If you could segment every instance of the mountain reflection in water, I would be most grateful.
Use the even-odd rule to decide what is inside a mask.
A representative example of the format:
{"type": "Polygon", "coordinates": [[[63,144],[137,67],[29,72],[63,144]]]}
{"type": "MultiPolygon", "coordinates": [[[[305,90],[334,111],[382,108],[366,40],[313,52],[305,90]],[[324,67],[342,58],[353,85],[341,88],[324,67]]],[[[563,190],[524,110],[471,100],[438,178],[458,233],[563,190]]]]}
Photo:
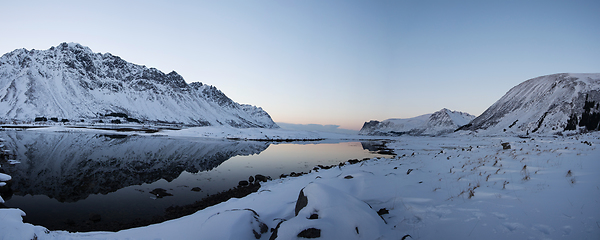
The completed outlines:
{"type": "Polygon", "coordinates": [[[14,158],[19,160],[20,164],[11,165],[5,168],[6,173],[13,176],[12,189],[19,195],[44,195],[62,202],[74,202],[85,198],[92,194],[106,194],[128,186],[150,183],[163,179],[170,182],[184,172],[195,173],[212,169],[233,156],[258,154],[266,149],[269,144],[260,142],[242,142],[210,140],[194,141],[155,137],[134,136],[118,137],[111,135],[96,135],[76,133],[45,133],[21,131],[6,131],[4,144],[15,154],[14,158]]]}
{"type": "Polygon", "coordinates": [[[1,170],[12,176],[11,191],[0,193],[7,202],[2,207],[19,208],[26,212],[25,221],[37,225],[41,225],[53,230],[87,231],[96,230],[117,230],[127,226],[137,226],[149,219],[164,215],[166,209],[172,206],[183,206],[237,186],[238,182],[256,174],[261,174],[275,178],[284,173],[308,171],[317,165],[336,165],[349,159],[381,156],[364,149],[376,149],[381,143],[344,142],[340,143],[272,144],[266,142],[236,141],[194,138],[170,138],[162,136],[136,136],[81,133],[67,133],[36,131],[0,131],[0,137],[4,139],[4,149],[12,150],[10,158],[18,160],[19,164],[8,164],[0,159],[1,170]],[[156,193],[165,194],[161,198],[156,193]]]}

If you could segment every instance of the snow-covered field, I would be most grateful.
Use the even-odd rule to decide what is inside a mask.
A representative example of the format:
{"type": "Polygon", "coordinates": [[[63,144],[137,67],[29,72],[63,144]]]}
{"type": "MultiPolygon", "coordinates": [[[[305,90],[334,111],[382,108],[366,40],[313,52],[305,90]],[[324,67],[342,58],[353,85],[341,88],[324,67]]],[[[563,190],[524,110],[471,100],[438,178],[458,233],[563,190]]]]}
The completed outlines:
{"type": "MultiPolygon", "coordinates": [[[[300,236],[311,237],[320,236],[320,239],[403,239],[459,239],[600,239],[600,137],[600,132],[566,137],[533,137],[528,139],[506,136],[484,137],[454,134],[447,137],[398,137],[388,144],[398,155],[393,158],[373,159],[330,169],[319,169],[300,177],[277,179],[264,183],[259,191],[240,199],[233,199],[181,218],[150,226],[113,232],[70,233],[63,231],[48,231],[41,226],[35,226],[21,222],[23,212],[17,209],[0,209],[0,239],[275,239],[296,239],[300,236]],[[510,143],[510,149],[503,149],[502,143],[510,143]]],[[[271,130],[265,134],[259,130],[240,130],[239,136],[228,130],[214,128],[209,130],[190,129],[181,131],[162,131],[156,134],[184,137],[206,135],[201,137],[235,137],[253,139],[258,136],[272,139],[276,136],[316,138],[336,137],[330,134],[310,133],[299,135],[281,130],[271,130]]]]}

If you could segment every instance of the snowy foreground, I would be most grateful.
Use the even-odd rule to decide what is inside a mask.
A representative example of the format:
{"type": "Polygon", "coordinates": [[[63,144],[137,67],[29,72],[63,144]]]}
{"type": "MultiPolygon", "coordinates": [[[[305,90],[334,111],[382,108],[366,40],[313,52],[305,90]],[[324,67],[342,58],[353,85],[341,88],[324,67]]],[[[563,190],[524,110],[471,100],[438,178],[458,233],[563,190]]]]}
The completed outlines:
{"type": "MultiPolygon", "coordinates": [[[[513,137],[479,137],[468,135],[456,135],[449,137],[400,137],[388,144],[398,155],[387,159],[372,159],[329,169],[319,169],[303,176],[273,180],[263,184],[259,191],[240,199],[233,199],[181,218],[150,226],[113,232],[70,233],[63,231],[48,231],[44,227],[23,223],[21,209],[0,209],[0,239],[250,239],[293,239],[319,236],[319,239],[403,239],[600,239],[600,132],[596,133],[569,137],[535,137],[528,139],[513,137]],[[502,143],[510,143],[510,149],[503,149],[502,143]]],[[[177,132],[159,132],[171,136],[192,136],[199,129],[177,132]]],[[[223,136],[224,132],[215,131],[209,134],[223,136]]]]}

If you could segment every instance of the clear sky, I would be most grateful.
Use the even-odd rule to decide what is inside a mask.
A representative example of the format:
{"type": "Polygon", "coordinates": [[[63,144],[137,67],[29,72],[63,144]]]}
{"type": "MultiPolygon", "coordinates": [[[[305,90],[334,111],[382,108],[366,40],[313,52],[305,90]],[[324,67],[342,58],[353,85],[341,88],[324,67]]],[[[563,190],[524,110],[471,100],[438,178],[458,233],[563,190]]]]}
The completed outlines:
{"type": "Polygon", "coordinates": [[[358,130],[366,120],[411,117],[447,108],[479,115],[512,87],[525,80],[539,76],[564,72],[600,72],[600,1],[494,1],[318,1],[314,0],[294,1],[66,1],[28,1],[0,0],[0,54],[19,48],[44,50],[64,42],[76,42],[102,53],[109,52],[130,62],[156,68],[164,72],[177,71],[188,82],[198,81],[215,86],[235,101],[263,107],[276,122],[332,125],[358,130]]]}

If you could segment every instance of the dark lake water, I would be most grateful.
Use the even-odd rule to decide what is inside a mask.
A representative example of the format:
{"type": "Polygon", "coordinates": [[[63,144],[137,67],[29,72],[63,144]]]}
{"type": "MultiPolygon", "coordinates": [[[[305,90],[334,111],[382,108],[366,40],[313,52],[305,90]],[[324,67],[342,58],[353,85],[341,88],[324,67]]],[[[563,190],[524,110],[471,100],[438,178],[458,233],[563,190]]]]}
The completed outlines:
{"type": "Polygon", "coordinates": [[[163,214],[169,206],[190,204],[211,195],[236,187],[240,180],[247,180],[249,176],[260,174],[276,179],[282,174],[293,172],[307,172],[317,165],[332,165],[352,159],[358,159],[382,156],[372,151],[372,142],[304,143],[278,143],[214,140],[201,139],[71,133],[64,133],[33,131],[1,131],[0,135],[4,140],[4,148],[10,151],[9,159],[19,160],[16,165],[1,161],[2,170],[13,178],[9,191],[1,193],[6,202],[2,207],[19,208],[26,212],[25,222],[54,229],[70,229],[84,231],[94,229],[94,224],[126,223],[163,214]],[[150,192],[159,187],[173,196],[158,198],[150,192]]]}

